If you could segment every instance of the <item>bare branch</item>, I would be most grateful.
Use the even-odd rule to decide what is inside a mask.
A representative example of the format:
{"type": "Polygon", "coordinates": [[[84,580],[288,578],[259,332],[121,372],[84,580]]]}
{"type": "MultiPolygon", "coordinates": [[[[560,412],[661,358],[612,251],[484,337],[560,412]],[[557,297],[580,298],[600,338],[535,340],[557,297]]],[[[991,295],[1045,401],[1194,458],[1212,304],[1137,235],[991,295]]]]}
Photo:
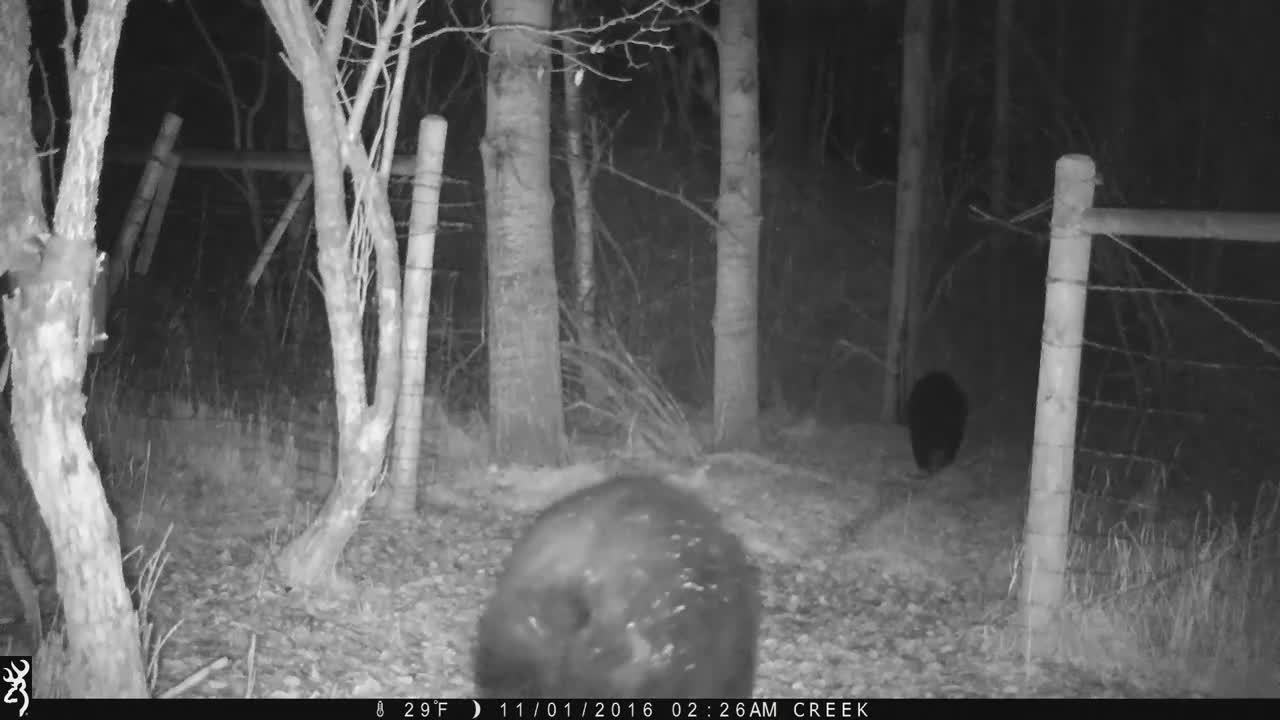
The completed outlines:
{"type": "Polygon", "coordinates": [[[387,127],[387,137],[383,147],[379,173],[384,179],[389,177],[391,164],[394,158],[404,86],[409,67],[409,63],[418,6],[417,0],[408,0],[409,7],[402,26],[400,42],[397,51],[396,69],[389,102],[385,104],[386,113],[380,126],[387,127]]]}
{"type": "MultiPolygon", "coordinates": [[[[416,0],[399,0],[393,6],[378,31],[373,53],[364,64],[366,68],[384,69],[392,40],[397,35],[396,31],[411,6],[416,9],[416,0]]],[[[362,125],[365,113],[373,95],[380,73],[376,72],[365,72],[348,120],[348,132],[357,132],[362,125]]]]}
{"type": "Polygon", "coordinates": [[[75,45],[79,27],[75,21],[75,15],[71,0],[64,0],[64,16],[67,28],[62,45],[64,66],[68,81],[68,99],[77,97],[77,90],[76,83],[77,77],[74,71],[75,66],[75,45]]]}

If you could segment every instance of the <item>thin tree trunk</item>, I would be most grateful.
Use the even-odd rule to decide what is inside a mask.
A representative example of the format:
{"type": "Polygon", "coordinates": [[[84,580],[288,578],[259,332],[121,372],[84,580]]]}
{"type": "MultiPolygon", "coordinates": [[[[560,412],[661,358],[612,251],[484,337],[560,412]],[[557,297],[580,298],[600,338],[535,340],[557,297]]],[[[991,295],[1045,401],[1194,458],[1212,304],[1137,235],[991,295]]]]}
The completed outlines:
{"type": "MultiPolygon", "coordinates": [[[[276,562],[287,583],[294,586],[343,585],[336,573],[336,563],[355,529],[383,462],[399,386],[401,326],[401,281],[399,257],[386,188],[386,177],[376,173],[357,133],[347,133],[348,123],[359,128],[373,87],[364,82],[377,75],[384,58],[372,57],[359,91],[350,104],[350,117],[345,117],[337,100],[336,67],[346,30],[350,3],[338,2],[331,5],[324,36],[317,35],[310,5],[304,0],[279,0],[263,5],[280,36],[303,91],[303,108],[313,164],[319,273],[323,283],[332,348],[338,432],[338,465],[335,485],[312,525],[285,547],[276,562]],[[361,275],[371,272],[376,283],[378,342],[373,403],[368,403],[361,326],[364,293],[361,275]],[[352,185],[360,190],[356,201],[376,263],[376,270],[353,261],[355,233],[349,233],[343,167],[352,172],[352,185]]],[[[388,9],[388,25],[394,30],[393,17],[403,18],[407,6],[398,4],[388,9]]],[[[385,53],[384,36],[375,47],[385,53]]]]}
{"type": "MultiPolygon", "coordinates": [[[[574,241],[574,305],[578,315],[577,324],[580,332],[590,333],[594,319],[595,270],[594,265],[594,235],[591,194],[592,182],[586,150],[584,134],[586,125],[580,83],[584,79],[581,73],[563,72],[566,157],[573,195],[574,241]]],[[[571,52],[569,39],[561,39],[562,52],[571,52]]]]}
{"type": "MultiPolygon", "coordinates": [[[[83,427],[86,400],[82,388],[92,323],[91,296],[98,268],[94,231],[99,179],[113,88],[113,66],[126,7],[126,0],[96,0],[90,3],[81,28],[79,55],[71,71],[72,105],[71,132],[54,217],[54,233],[47,236],[40,266],[17,275],[17,291],[4,302],[5,323],[14,360],[12,416],[15,438],[41,514],[48,528],[57,566],[57,583],[65,617],[68,652],[66,690],[72,697],[146,697],[147,691],[137,618],[123,578],[119,537],[83,427]]],[[[31,223],[24,230],[40,232],[45,226],[31,125],[28,87],[30,32],[25,1],[5,0],[0,5],[0,90],[7,99],[0,114],[6,151],[2,151],[3,202],[20,204],[31,223]]],[[[26,242],[10,234],[3,242],[26,242]]]]}
{"type": "Polygon", "coordinates": [[[551,0],[493,0],[487,96],[487,128],[480,147],[485,173],[488,267],[489,406],[495,454],[502,460],[541,466],[560,465],[566,457],[559,341],[559,312],[552,239],[552,202],[549,167],[551,59],[541,31],[550,30],[551,0]]]}
{"type": "Polygon", "coordinates": [[[924,203],[928,105],[930,83],[929,42],[932,32],[932,4],[930,0],[907,0],[904,23],[902,95],[893,271],[881,415],[884,422],[896,422],[911,365],[911,339],[909,332],[921,293],[912,281],[917,278],[920,232],[923,225],[922,210],[924,203]]]}
{"type": "Polygon", "coordinates": [[[723,449],[756,445],[759,430],[758,325],[759,236],[761,219],[761,185],[759,123],[757,5],[756,0],[726,0],[722,3],[719,35],[721,112],[721,176],[718,206],[716,302],[713,326],[715,337],[714,400],[715,444],[723,449]]]}
{"type": "MultiPolygon", "coordinates": [[[[574,327],[578,346],[587,350],[588,356],[598,345],[595,311],[596,291],[595,246],[593,191],[597,148],[594,132],[588,138],[588,128],[595,128],[589,123],[584,105],[582,84],[588,75],[579,72],[563,72],[566,162],[572,190],[574,247],[574,327]]],[[[574,374],[580,387],[570,388],[569,392],[580,391],[582,399],[591,406],[600,406],[606,394],[606,382],[593,363],[579,363],[574,374]]],[[[560,50],[567,55],[574,50],[570,39],[562,37],[560,50]]],[[[560,21],[562,26],[568,25],[577,17],[570,17],[560,21]]]]}

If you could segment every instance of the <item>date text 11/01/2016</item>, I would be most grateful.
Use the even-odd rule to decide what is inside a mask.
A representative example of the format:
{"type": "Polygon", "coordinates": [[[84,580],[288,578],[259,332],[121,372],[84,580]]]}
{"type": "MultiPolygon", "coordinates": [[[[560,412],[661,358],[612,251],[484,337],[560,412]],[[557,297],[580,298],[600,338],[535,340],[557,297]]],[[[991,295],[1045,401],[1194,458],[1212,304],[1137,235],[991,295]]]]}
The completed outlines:
{"type": "Polygon", "coordinates": [[[387,701],[387,705],[399,705],[398,714],[390,708],[379,708],[379,717],[395,715],[411,720],[418,718],[494,718],[500,720],[646,720],[650,718],[673,718],[677,720],[748,718],[852,718],[868,718],[868,701],[850,700],[792,700],[770,699],[745,700],[731,699],[681,700],[634,699],[604,700],[579,699],[517,700],[456,700],[387,701]]]}
{"type": "MultiPolygon", "coordinates": [[[[884,717],[892,707],[905,717],[916,716],[929,701],[891,700],[874,701],[837,699],[707,699],[703,700],[631,699],[602,700],[584,699],[511,700],[495,699],[367,699],[315,698],[299,699],[189,698],[167,699],[161,702],[144,699],[51,699],[34,697],[28,714],[39,712],[54,715],[84,714],[104,711],[142,718],[152,715],[200,720],[205,716],[222,717],[281,710],[300,711],[311,720],[328,718],[371,718],[375,720],[629,720],[734,720],[754,718],[785,720],[850,719],[869,718],[874,705],[877,717],[884,717]]],[[[1238,712],[1232,712],[1233,720],[1244,720],[1238,712]]]]}

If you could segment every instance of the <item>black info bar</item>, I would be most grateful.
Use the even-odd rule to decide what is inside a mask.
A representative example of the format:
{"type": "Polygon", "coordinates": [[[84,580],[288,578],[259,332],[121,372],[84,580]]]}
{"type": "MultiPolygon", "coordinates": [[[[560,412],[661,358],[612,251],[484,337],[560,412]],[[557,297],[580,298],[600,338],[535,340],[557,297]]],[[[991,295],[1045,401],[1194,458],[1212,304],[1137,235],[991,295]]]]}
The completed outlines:
{"type": "MultiPolygon", "coordinates": [[[[805,720],[835,719],[956,717],[959,712],[986,719],[1005,716],[1025,720],[1029,713],[1066,712],[1096,720],[1109,716],[1131,720],[1135,712],[1170,713],[1189,710],[1226,712],[1232,720],[1251,718],[1280,719],[1280,700],[1134,700],[1048,699],[1044,700],[930,699],[748,699],[663,700],[653,699],[600,700],[588,699],[520,700],[468,699],[306,699],[48,700],[33,698],[23,717],[82,716],[111,712],[134,718],[150,716],[196,720],[206,717],[248,720],[252,717],[277,717],[300,712],[309,720],[331,718],[381,720],[689,720],[788,719],[805,720]]],[[[17,706],[0,707],[0,714],[17,715],[17,706]]]]}

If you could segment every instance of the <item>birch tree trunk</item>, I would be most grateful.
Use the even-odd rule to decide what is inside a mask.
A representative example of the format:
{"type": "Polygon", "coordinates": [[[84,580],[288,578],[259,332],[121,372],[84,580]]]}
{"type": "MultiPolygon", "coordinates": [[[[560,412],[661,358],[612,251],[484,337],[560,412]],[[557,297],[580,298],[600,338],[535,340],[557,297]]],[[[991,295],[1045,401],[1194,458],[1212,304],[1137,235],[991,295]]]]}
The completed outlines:
{"type": "Polygon", "coordinates": [[[0,91],[6,99],[0,114],[0,205],[4,205],[4,231],[0,236],[8,255],[39,237],[44,249],[35,265],[15,271],[15,293],[4,300],[4,315],[13,361],[12,423],[23,464],[51,539],[57,570],[57,585],[64,612],[67,647],[66,692],[74,697],[146,697],[147,691],[136,615],[122,573],[119,537],[83,427],[86,401],[82,388],[88,350],[92,343],[92,288],[100,268],[95,243],[96,204],[113,87],[114,64],[127,0],[92,0],[84,18],[73,68],[68,68],[71,99],[71,128],[51,235],[44,220],[28,93],[30,30],[25,0],[0,1],[0,91]]]}
{"type": "Polygon", "coordinates": [[[559,310],[552,241],[552,198],[550,186],[550,84],[553,72],[546,41],[551,19],[551,0],[493,0],[487,90],[487,128],[480,147],[485,174],[488,268],[489,411],[496,457],[505,461],[540,466],[559,466],[566,457],[559,340],[559,310]]]}

